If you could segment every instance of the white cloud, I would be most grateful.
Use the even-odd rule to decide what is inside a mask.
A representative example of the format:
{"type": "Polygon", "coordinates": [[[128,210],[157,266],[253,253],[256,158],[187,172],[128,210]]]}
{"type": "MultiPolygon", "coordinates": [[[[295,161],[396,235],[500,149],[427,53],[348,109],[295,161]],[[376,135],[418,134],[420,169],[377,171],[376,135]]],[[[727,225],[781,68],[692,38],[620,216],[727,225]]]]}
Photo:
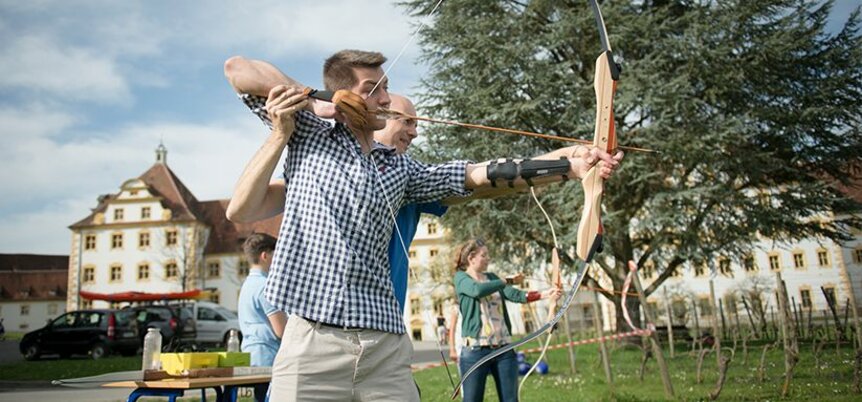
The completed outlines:
{"type": "MultiPolygon", "coordinates": [[[[168,165],[200,200],[228,198],[246,163],[263,141],[266,131],[256,119],[244,113],[230,116],[213,115],[206,123],[194,124],[210,116],[151,117],[167,115],[159,101],[143,88],[176,86],[191,93],[212,94],[195,89],[225,84],[220,63],[230,55],[239,54],[272,61],[287,71],[319,71],[324,57],[345,47],[381,51],[392,60],[412,33],[411,20],[392,1],[346,0],[320,2],[275,0],[186,2],[46,1],[0,2],[0,100],[0,137],[5,143],[0,149],[0,221],[5,222],[0,235],[0,252],[69,253],[70,233],[66,227],[88,215],[99,194],[115,192],[123,181],[141,175],[154,161],[154,150],[162,138],[169,150],[168,165]],[[147,117],[113,125],[97,120],[112,113],[103,103],[135,105],[134,115],[147,117]]],[[[418,67],[412,63],[419,47],[414,42],[394,69],[393,90],[407,92],[418,67]]],[[[222,101],[201,97],[191,113],[210,108],[219,111],[222,101]]]]}
{"type": "Polygon", "coordinates": [[[4,227],[0,234],[0,252],[37,252],[66,253],[69,240],[67,226],[85,217],[96,204],[96,198],[99,194],[116,192],[124,180],[139,176],[155,162],[155,147],[162,139],[168,148],[168,164],[200,200],[228,198],[246,162],[261,144],[266,132],[262,125],[254,119],[244,115],[238,120],[214,120],[204,126],[179,122],[161,122],[139,123],[102,132],[85,133],[71,140],[57,134],[68,131],[75,120],[70,115],[58,112],[46,113],[40,105],[19,108],[0,110],[0,126],[14,128],[4,139],[5,146],[0,149],[0,180],[5,191],[0,203],[4,227]],[[41,115],[36,125],[25,116],[41,115]],[[43,239],[30,243],[14,239],[43,239]]]}
{"type": "Polygon", "coordinates": [[[294,3],[275,0],[221,4],[194,15],[199,25],[219,27],[208,35],[202,35],[190,40],[198,40],[212,48],[241,46],[263,48],[276,56],[292,54],[329,54],[344,48],[377,49],[395,53],[410,35],[409,19],[395,3],[376,0],[348,0],[317,2],[304,2],[301,7],[294,3]]]}
{"type": "Polygon", "coordinates": [[[129,88],[124,77],[120,73],[115,61],[100,55],[93,50],[57,43],[51,38],[32,36],[24,36],[13,39],[0,49],[0,88],[41,92],[45,93],[49,96],[70,99],[128,101],[129,88]]]}

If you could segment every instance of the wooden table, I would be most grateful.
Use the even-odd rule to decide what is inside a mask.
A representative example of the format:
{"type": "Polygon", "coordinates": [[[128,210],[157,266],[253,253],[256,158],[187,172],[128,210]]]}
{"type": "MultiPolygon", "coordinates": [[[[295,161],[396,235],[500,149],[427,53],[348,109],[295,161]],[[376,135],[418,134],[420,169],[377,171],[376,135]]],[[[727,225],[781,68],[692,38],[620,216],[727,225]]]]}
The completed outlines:
{"type": "Polygon", "coordinates": [[[216,402],[236,402],[237,396],[237,388],[270,382],[271,375],[251,375],[249,376],[190,378],[180,378],[150,381],[122,381],[103,384],[102,387],[115,388],[134,388],[127,401],[134,402],[143,396],[161,396],[169,398],[169,402],[175,402],[177,397],[183,396],[185,391],[200,389],[202,401],[205,401],[205,391],[210,388],[216,390],[216,402]]]}

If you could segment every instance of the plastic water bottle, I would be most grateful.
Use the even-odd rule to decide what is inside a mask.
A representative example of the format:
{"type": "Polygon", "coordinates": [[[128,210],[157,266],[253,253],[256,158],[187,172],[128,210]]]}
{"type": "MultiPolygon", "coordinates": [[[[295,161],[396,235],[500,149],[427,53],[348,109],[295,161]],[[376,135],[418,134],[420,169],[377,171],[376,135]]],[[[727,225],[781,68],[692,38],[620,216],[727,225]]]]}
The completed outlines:
{"type": "Polygon", "coordinates": [[[161,365],[160,360],[160,354],[162,343],[162,337],[158,328],[149,328],[144,340],[143,351],[143,357],[142,370],[159,370],[161,365]]]}
{"type": "Polygon", "coordinates": [[[228,341],[226,346],[227,352],[240,352],[240,343],[237,331],[236,329],[231,329],[229,335],[228,341]]]}

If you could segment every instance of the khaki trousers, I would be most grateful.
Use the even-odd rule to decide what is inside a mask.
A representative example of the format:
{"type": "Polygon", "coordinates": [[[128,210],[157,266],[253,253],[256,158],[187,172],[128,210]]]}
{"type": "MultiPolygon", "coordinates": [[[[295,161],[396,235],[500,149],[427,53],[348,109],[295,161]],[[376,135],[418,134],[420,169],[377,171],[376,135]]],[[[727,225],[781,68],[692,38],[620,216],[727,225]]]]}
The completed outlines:
{"type": "Polygon", "coordinates": [[[273,364],[270,402],[304,401],[380,401],[419,402],[419,394],[412,377],[411,364],[413,348],[408,336],[372,330],[346,330],[312,323],[301,317],[292,315],[288,320],[280,347],[273,364]]]}

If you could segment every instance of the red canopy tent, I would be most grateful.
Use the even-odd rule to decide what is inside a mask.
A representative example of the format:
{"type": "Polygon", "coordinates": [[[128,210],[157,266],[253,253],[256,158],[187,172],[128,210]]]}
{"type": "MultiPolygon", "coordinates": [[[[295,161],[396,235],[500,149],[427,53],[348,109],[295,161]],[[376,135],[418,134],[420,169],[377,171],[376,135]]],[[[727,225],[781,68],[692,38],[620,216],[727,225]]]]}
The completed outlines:
{"type": "Polygon", "coordinates": [[[163,293],[151,293],[137,292],[133,291],[108,294],[95,293],[95,292],[80,291],[80,296],[88,300],[101,300],[111,302],[137,302],[169,300],[195,299],[206,296],[203,291],[198,289],[183,292],[163,293]]]}

